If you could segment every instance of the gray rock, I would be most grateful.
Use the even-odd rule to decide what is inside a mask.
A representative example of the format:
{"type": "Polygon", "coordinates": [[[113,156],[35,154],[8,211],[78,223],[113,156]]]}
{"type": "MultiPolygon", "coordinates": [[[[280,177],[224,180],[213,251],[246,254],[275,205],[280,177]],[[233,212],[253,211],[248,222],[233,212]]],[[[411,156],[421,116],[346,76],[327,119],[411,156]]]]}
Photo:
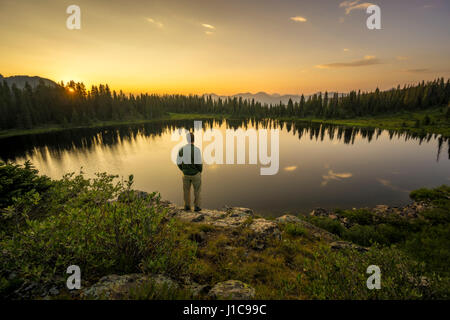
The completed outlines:
{"type": "Polygon", "coordinates": [[[216,227],[233,228],[241,226],[251,217],[253,216],[253,210],[246,208],[238,208],[240,207],[232,208],[225,208],[225,211],[218,210],[202,209],[201,213],[189,211],[184,211],[183,208],[170,205],[172,206],[167,207],[169,212],[168,216],[176,218],[182,221],[188,222],[208,224],[216,227]]]}
{"type": "Polygon", "coordinates": [[[225,209],[227,213],[230,217],[241,217],[245,216],[246,217],[250,217],[254,216],[254,213],[252,209],[240,207],[226,207],[225,209]]]}
{"type": "Polygon", "coordinates": [[[112,275],[104,276],[95,284],[90,287],[83,290],[80,294],[80,298],[91,299],[124,299],[129,295],[131,291],[146,283],[151,282],[161,285],[165,285],[176,288],[179,285],[171,279],[162,275],[129,274],[125,275],[116,275],[112,275]]]}
{"type": "Polygon", "coordinates": [[[286,214],[286,215],[281,216],[276,218],[275,220],[280,223],[299,223],[302,221],[299,218],[293,215],[286,214]]]}
{"type": "Polygon", "coordinates": [[[310,212],[310,216],[328,216],[333,212],[326,210],[328,209],[320,208],[316,208],[310,212]]]}
{"type": "Polygon", "coordinates": [[[281,238],[281,233],[277,223],[273,221],[267,220],[263,218],[261,218],[253,220],[249,227],[257,236],[258,237],[262,238],[266,238],[272,236],[273,236],[277,238],[281,238]]]}
{"type": "Polygon", "coordinates": [[[382,213],[380,214],[388,212],[390,209],[390,207],[386,205],[377,205],[374,209],[373,211],[377,213],[382,213]]]}
{"type": "Polygon", "coordinates": [[[253,299],[255,295],[255,289],[249,286],[249,285],[238,280],[230,280],[218,283],[209,291],[208,296],[214,299],[223,299],[242,300],[246,300],[253,299]]]}

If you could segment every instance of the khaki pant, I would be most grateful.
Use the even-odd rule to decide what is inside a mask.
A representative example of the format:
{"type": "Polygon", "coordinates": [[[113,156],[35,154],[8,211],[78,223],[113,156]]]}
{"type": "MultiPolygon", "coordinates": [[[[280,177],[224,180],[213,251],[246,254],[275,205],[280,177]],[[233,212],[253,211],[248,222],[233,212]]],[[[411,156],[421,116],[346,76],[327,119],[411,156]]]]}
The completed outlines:
{"type": "Polygon", "coordinates": [[[183,175],[182,179],[183,183],[184,200],[185,206],[189,206],[190,207],[191,202],[190,198],[191,192],[190,193],[192,183],[194,190],[194,196],[195,198],[194,203],[195,207],[200,207],[200,203],[201,181],[201,173],[197,173],[197,174],[192,176],[188,175],[183,175]]]}

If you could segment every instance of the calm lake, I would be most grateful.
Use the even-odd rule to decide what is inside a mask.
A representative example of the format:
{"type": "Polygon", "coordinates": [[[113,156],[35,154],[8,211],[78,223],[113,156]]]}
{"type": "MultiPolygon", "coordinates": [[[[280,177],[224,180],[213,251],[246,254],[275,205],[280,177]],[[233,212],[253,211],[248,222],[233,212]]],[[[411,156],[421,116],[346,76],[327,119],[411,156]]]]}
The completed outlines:
{"type": "MultiPolygon", "coordinates": [[[[203,130],[214,128],[221,130],[225,138],[225,129],[256,128],[279,129],[279,172],[275,175],[260,176],[261,165],[216,165],[205,165],[202,177],[202,208],[221,208],[225,205],[251,207],[259,214],[276,216],[286,212],[305,213],[315,207],[334,208],[349,208],[386,204],[396,206],[403,205],[409,202],[408,192],[421,187],[434,187],[444,184],[450,184],[450,158],[449,141],[434,135],[414,136],[403,133],[369,129],[357,129],[337,126],[315,125],[297,122],[260,123],[237,121],[220,121],[204,120],[203,130]]],[[[0,158],[4,161],[22,163],[29,159],[40,172],[53,178],[60,178],[64,173],[78,171],[82,168],[90,177],[96,172],[106,172],[126,177],[133,173],[135,177],[135,188],[146,192],[159,191],[163,198],[182,206],[181,172],[171,160],[171,151],[178,142],[171,140],[172,132],[180,128],[193,128],[193,121],[163,121],[138,125],[101,128],[68,130],[54,133],[0,139],[0,158]]],[[[210,142],[203,142],[204,148],[210,142]]]]}

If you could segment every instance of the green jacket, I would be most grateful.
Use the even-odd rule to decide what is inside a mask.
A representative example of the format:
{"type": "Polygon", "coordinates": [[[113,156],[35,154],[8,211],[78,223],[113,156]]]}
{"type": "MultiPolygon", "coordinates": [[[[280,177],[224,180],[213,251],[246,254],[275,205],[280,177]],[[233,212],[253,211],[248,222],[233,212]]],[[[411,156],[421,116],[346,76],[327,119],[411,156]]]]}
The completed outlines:
{"type": "Polygon", "coordinates": [[[178,167],[182,171],[184,175],[195,175],[200,172],[202,172],[203,167],[202,164],[201,154],[200,149],[192,144],[187,144],[180,149],[178,153],[177,162],[178,167]],[[188,160],[185,164],[184,160],[183,162],[185,153],[187,158],[190,152],[190,161],[188,160]],[[198,163],[195,163],[194,159],[197,160],[198,163]]]}

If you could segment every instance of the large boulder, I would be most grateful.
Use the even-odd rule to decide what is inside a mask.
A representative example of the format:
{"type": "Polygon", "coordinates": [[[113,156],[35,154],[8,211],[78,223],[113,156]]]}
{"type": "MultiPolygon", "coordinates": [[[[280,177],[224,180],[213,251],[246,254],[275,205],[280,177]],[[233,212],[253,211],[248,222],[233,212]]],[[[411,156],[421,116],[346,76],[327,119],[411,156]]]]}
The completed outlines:
{"type": "Polygon", "coordinates": [[[213,299],[223,299],[242,300],[246,300],[253,299],[255,295],[255,289],[250,286],[249,285],[238,280],[229,280],[227,281],[218,283],[212,287],[208,294],[209,297],[213,299]]]}
{"type": "Polygon", "coordinates": [[[254,219],[250,225],[249,224],[249,229],[255,233],[258,238],[262,238],[264,239],[268,237],[274,237],[279,239],[281,237],[281,233],[277,223],[273,221],[267,220],[263,218],[257,218],[259,219],[254,219]]]}
{"type": "Polygon", "coordinates": [[[270,239],[274,239],[281,240],[281,232],[277,223],[273,221],[267,220],[262,218],[258,218],[253,220],[249,226],[251,241],[253,249],[258,250],[263,250],[267,244],[270,239]]]}
{"type": "Polygon", "coordinates": [[[253,212],[251,209],[238,207],[227,207],[223,210],[219,210],[203,209],[199,212],[188,211],[170,204],[166,206],[168,208],[169,216],[176,218],[182,221],[189,222],[207,224],[218,227],[231,228],[242,226],[249,218],[253,217],[253,212]]]}

